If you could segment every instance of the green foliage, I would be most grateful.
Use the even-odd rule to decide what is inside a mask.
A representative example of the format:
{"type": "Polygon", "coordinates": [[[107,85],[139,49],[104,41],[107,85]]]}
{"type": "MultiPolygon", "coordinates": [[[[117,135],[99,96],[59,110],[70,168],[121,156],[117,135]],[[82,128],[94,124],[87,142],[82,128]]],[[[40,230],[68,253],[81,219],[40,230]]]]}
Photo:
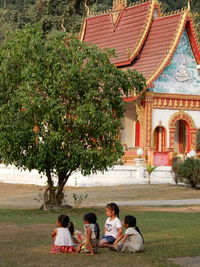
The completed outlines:
{"type": "Polygon", "coordinates": [[[72,194],[74,201],[74,206],[76,207],[80,206],[83,201],[87,199],[88,195],[87,193],[83,194],[79,194],[73,193],[73,196],[72,194]]]}
{"type": "Polygon", "coordinates": [[[150,184],[151,182],[150,178],[151,174],[157,167],[158,166],[154,166],[149,163],[150,164],[146,164],[146,170],[148,174],[149,179],[148,183],[150,184]]]}
{"type": "Polygon", "coordinates": [[[67,0],[69,1],[63,0],[37,0],[35,4],[27,9],[26,15],[30,20],[31,24],[38,22],[42,23],[42,28],[45,33],[49,33],[51,31],[59,30],[63,30],[69,32],[77,32],[80,30],[80,26],[84,15],[85,15],[84,0],[67,0]]]}
{"type": "MultiPolygon", "coordinates": [[[[3,17],[3,22],[1,27],[4,28],[4,24],[9,24],[11,29],[16,28],[21,28],[28,23],[35,24],[33,23],[39,22],[43,25],[43,29],[45,32],[49,32],[53,30],[62,30],[64,25],[65,31],[79,31],[81,23],[86,13],[85,0],[19,0],[0,0],[0,9],[7,9],[7,15],[3,17]]],[[[162,4],[162,9],[164,12],[168,12],[182,8],[187,6],[188,0],[159,0],[162,4]]],[[[95,11],[101,11],[112,8],[112,0],[88,0],[87,4],[92,12],[95,11]]],[[[197,32],[199,32],[200,16],[200,0],[193,0],[191,6],[196,18],[197,32]]],[[[136,0],[128,0],[128,4],[138,1],[136,0]]]]}
{"type": "Polygon", "coordinates": [[[146,172],[147,170],[148,174],[151,174],[157,167],[158,166],[153,166],[150,164],[146,164],[146,172]]]}
{"type": "Polygon", "coordinates": [[[188,184],[193,188],[198,188],[200,185],[200,159],[188,158],[184,161],[184,162],[180,164],[178,171],[178,175],[180,178],[180,182],[185,182],[183,183],[188,184]]]}
{"type": "Polygon", "coordinates": [[[94,173],[98,170],[103,171],[112,166],[123,154],[123,149],[120,141],[115,137],[119,135],[122,126],[121,121],[125,109],[125,105],[122,99],[122,94],[128,94],[130,87],[138,93],[145,87],[145,80],[141,75],[134,71],[123,72],[110,63],[109,58],[114,53],[110,51],[102,51],[94,46],[88,46],[73,37],[66,38],[66,33],[55,33],[44,40],[42,32],[39,27],[26,27],[22,30],[17,30],[8,35],[0,47],[0,96],[0,154],[6,164],[13,164],[20,168],[32,170],[36,169],[41,173],[45,173],[48,178],[48,185],[53,187],[52,173],[59,179],[57,187],[51,190],[60,194],[69,176],[75,171],[80,169],[84,175],[94,173]]]}
{"type": "Polygon", "coordinates": [[[43,31],[46,35],[47,33],[54,31],[79,32],[80,28],[83,18],[85,14],[84,0],[39,0],[9,1],[8,0],[6,5],[0,2],[0,14],[4,12],[2,19],[4,21],[0,27],[0,35],[1,39],[3,38],[5,25],[9,24],[9,30],[17,29],[21,29],[28,24],[35,25],[35,23],[40,23],[43,31]]]}

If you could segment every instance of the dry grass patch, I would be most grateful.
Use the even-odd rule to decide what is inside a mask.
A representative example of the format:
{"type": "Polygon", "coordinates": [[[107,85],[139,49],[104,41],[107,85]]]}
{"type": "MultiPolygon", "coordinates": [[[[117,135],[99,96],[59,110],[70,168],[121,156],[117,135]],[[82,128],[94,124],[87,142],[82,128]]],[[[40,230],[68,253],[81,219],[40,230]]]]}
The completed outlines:
{"type": "Polygon", "coordinates": [[[172,206],[168,207],[164,206],[153,207],[145,206],[147,207],[143,206],[137,206],[133,209],[136,211],[154,211],[169,212],[173,212],[177,213],[181,212],[192,213],[199,213],[200,211],[200,206],[198,205],[194,206],[180,206],[176,207],[172,206]]]}
{"type": "MultiPolygon", "coordinates": [[[[186,186],[180,186],[170,185],[130,185],[102,187],[84,187],[80,188],[70,187],[65,187],[65,198],[69,204],[74,205],[73,193],[79,195],[87,193],[88,195],[87,199],[81,205],[95,205],[99,203],[102,203],[118,201],[143,200],[157,200],[180,199],[195,199],[200,198],[199,190],[195,190],[190,188],[186,186]]],[[[12,184],[8,184],[0,183],[0,207],[3,208],[39,208],[42,203],[42,199],[45,188],[40,186],[30,185],[12,184]]]]}

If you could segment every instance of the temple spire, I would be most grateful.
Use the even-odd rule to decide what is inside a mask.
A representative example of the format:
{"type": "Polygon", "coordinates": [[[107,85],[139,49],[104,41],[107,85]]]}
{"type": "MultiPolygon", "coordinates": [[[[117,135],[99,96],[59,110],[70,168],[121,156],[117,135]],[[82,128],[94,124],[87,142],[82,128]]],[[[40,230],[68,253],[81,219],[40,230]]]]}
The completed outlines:
{"type": "Polygon", "coordinates": [[[113,0],[113,8],[112,6],[113,11],[122,9],[126,7],[127,5],[127,0],[113,0]]]}

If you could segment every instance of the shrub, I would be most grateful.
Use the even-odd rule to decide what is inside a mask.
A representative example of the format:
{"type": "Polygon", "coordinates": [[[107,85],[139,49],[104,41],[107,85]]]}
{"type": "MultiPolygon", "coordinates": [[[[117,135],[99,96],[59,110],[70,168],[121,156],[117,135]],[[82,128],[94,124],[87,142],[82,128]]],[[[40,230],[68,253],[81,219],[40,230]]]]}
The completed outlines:
{"type": "Polygon", "coordinates": [[[182,163],[181,163],[178,169],[178,176],[181,182],[185,182],[183,183],[188,184],[193,188],[198,188],[200,184],[200,159],[188,158],[182,163]]]}
{"type": "Polygon", "coordinates": [[[196,151],[200,151],[200,128],[197,132],[196,141],[196,151]]]}

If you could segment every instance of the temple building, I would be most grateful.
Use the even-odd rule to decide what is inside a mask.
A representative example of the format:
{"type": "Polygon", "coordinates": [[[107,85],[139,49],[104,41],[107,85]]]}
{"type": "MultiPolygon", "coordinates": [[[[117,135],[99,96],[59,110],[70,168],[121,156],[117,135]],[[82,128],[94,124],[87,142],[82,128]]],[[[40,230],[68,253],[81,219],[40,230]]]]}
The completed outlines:
{"type": "Polygon", "coordinates": [[[109,60],[122,70],[130,69],[134,69],[143,74],[146,80],[147,85],[144,91],[141,95],[131,95],[124,98],[126,105],[126,110],[123,122],[123,129],[120,137],[125,149],[124,160],[126,164],[133,164],[136,153],[136,148],[141,147],[144,151],[144,156],[147,161],[158,166],[171,166],[172,158],[176,155],[184,156],[191,150],[196,150],[197,140],[197,135],[200,131],[200,51],[190,9],[190,0],[187,8],[170,14],[161,14],[160,3],[156,0],[138,2],[127,7],[127,0],[113,0],[113,5],[112,9],[100,14],[91,14],[86,18],[82,29],[81,36],[82,41],[94,44],[101,48],[114,48],[116,53],[117,57],[109,60]]]}

